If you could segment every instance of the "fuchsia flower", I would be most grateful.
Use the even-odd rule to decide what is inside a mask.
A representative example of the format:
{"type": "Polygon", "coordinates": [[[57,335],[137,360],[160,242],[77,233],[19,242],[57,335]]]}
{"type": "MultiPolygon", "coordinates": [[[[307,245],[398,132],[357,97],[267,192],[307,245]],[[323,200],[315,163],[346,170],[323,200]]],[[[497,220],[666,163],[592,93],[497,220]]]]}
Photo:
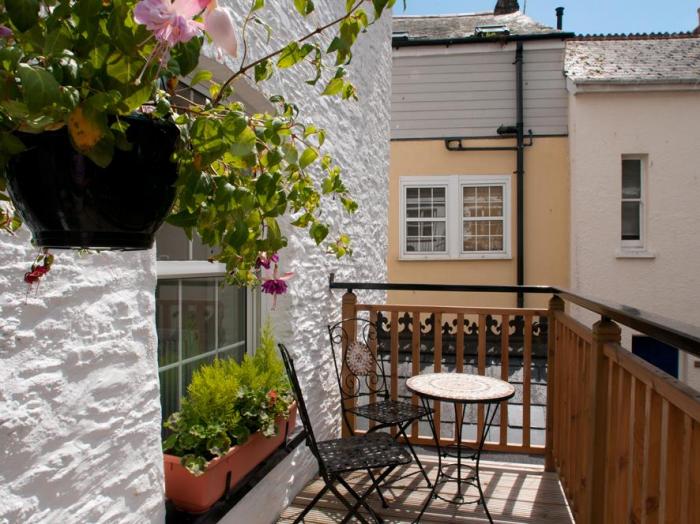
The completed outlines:
{"type": "Polygon", "coordinates": [[[217,47],[233,56],[237,54],[237,44],[233,19],[228,9],[219,7],[216,0],[141,0],[134,9],[134,18],[137,23],[144,25],[153,32],[155,37],[162,46],[172,47],[179,43],[184,43],[199,35],[205,30],[217,47]],[[204,12],[204,23],[198,21],[194,18],[204,12]]]}
{"type": "Polygon", "coordinates": [[[267,278],[263,278],[262,288],[262,292],[274,295],[280,295],[285,294],[288,288],[286,281],[290,279],[294,274],[290,272],[291,273],[286,273],[279,277],[267,278]]]}
{"type": "Polygon", "coordinates": [[[266,269],[270,269],[272,263],[278,263],[280,257],[276,253],[268,256],[266,252],[261,252],[258,257],[255,264],[256,269],[260,269],[262,266],[266,269]]]}
{"type": "Polygon", "coordinates": [[[181,42],[187,42],[201,33],[203,27],[202,23],[192,19],[206,7],[207,1],[202,5],[202,0],[173,0],[141,0],[134,9],[134,18],[137,23],[144,25],[153,32],[158,41],[173,46],[181,42]]]}
{"type": "Polygon", "coordinates": [[[9,28],[3,25],[0,25],[0,39],[8,39],[12,37],[13,37],[13,31],[9,28]]]}

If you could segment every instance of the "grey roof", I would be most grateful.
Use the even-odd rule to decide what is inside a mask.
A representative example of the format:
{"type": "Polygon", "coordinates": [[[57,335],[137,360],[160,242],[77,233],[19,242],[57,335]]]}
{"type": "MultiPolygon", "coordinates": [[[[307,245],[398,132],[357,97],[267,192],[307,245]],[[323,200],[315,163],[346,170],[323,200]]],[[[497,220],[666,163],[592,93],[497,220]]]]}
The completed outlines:
{"type": "Polygon", "coordinates": [[[510,35],[532,35],[555,34],[562,32],[540,23],[518,11],[518,12],[502,15],[495,15],[491,12],[467,14],[416,16],[394,16],[393,21],[393,31],[395,35],[404,33],[412,40],[432,40],[459,39],[477,37],[476,28],[486,26],[506,26],[510,35]]]}
{"type": "Polygon", "coordinates": [[[627,37],[618,39],[604,39],[596,38],[567,41],[565,59],[565,75],[576,84],[593,83],[630,84],[665,83],[700,83],[700,38],[690,37],[651,38],[647,37],[627,37]]]}

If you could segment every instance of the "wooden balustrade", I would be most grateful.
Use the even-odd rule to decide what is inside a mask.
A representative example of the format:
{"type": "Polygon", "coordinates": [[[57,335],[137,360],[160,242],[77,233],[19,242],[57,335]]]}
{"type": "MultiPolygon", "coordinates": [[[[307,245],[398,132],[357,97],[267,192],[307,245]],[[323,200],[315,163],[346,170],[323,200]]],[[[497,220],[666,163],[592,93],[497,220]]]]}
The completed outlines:
{"type": "Polygon", "coordinates": [[[620,523],[700,522],[700,398],[696,392],[621,347],[619,343],[620,328],[605,318],[591,329],[579,323],[561,310],[555,310],[551,316],[554,320],[551,330],[555,355],[554,373],[550,375],[552,425],[551,454],[577,523],[620,523]]]}
{"type": "MultiPolygon", "coordinates": [[[[391,399],[403,398],[417,404],[419,399],[407,391],[404,386],[406,378],[420,373],[445,371],[470,372],[498,377],[515,384],[518,394],[508,402],[502,402],[485,449],[540,454],[545,453],[545,416],[547,311],[538,309],[492,308],[476,308],[436,306],[353,304],[354,294],[348,292],[343,299],[343,318],[367,317],[378,325],[377,342],[371,341],[371,350],[380,354],[388,377],[391,399]],[[533,399],[539,400],[539,426],[533,428],[533,399]],[[538,395],[533,396],[533,366],[536,366],[538,395]]],[[[437,434],[443,444],[454,444],[456,424],[468,424],[462,436],[465,442],[474,444],[485,423],[483,405],[467,411],[464,420],[460,420],[461,413],[455,413],[451,405],[435,401],[434,406],[437,434]]],[[[414,423],[408,435],[413,444],[432,445],[434,441],[427,423],[414,423]]],[[[360,420],[352,419],[353,429],[361,433],[360,420]]],[[[346,332],[355,334],[354,326],[347,325],[346,332]]],[[[375,397],[368,397],[369,402],[375,401],[375,397]]]]}

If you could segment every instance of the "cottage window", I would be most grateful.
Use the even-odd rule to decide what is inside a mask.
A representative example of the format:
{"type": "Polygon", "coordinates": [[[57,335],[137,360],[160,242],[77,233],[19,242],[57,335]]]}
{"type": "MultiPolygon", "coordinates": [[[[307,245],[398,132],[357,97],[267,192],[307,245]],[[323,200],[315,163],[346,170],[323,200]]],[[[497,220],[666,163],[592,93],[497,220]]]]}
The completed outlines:
{"type": "Polygon", "coordinates": [[[402,177],[400,183],[400,232],[401,258],[405,260],[428,259],[461,259],[510,258],[509,220],[510,214],[510,176],[455,176],[444,177],[402,177]]]}
{"type": "Polygon", "coordinates": [[[156,290],[156,322],[158,341],[158,358],[162,411],[164,419],[179,408],[180,398],[184,395],[195,370],[216,358],[233,358],[239,361],[254,342],[251,338],[256,331],[252,325],[258,299],[255,293],[243,288],[223,284],[225,269],[222,264],[214,264],[207,261],[211,253],[196,235],[190,241],[181,230],[165,224],[156,236],[158,282],[156,290]]]}
{"type": "Polygon", "coordinates": [[[623,157],[622,162],[621,218],[621,240],[623,248],[639,249],[644,247],[644,165],[643,158],[637,157],[623,157]]]}

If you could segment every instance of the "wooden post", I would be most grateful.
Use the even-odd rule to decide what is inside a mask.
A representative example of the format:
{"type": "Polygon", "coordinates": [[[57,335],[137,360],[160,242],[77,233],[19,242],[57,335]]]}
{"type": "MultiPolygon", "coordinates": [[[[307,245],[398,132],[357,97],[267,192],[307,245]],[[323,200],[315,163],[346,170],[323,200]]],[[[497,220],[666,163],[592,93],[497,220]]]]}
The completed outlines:
{"type": "MultiPolygon", "coordinates": [[[[346,378],[348,373],[345,364],[345,354],[348,344],[356,340],[357,324],[356,319],[356,311],[357,297],[350,289],[343,295],[342,302],[342,310],[343,330],[347,338],[342,341],[342,351],[341,378],[344,384],[348,384],[346,378]]],[[[356,426],[355,414],[347,412],[347,420],[354,430],[356,426]]],[[[349,399],[345,401],[345,410],[355,408],[355,399],[349,399]]],[[[346,426],[341,420],[342,433],[343,437],[350,436],[350,432],[346,426]]],[[[354,391],[348,391],[349,394],[354,394],[354,391]]]]}
{"type": "Polygon", "coordinates": [[[607,411],[609,388],[609,365],[604,353],[604,346],[609,343],[619,343],[621,339],[621,331],[619,326],[604,316],[593,325],[590,361],[590,380],[586,394],[586,407],[584,419],[587,423],[588,433],[582,436],[582,443],[584,447],[584,456],[588,457],[584,469],[584,492],[581,506],[583,523],[599,524],[604,522],[606,503],[606,468],[607,444],[609,428],[607,426],[607,411]]]}
{"type": "Polygon", "coordinates": [[[548,322],[547,359],[547,399],[546,422],[545,461],[545,470],[551,472],[555,471],[555,464],[553,450],[554,401],[558,400],[554,398],[555,384],[555,361],[556,357],[555,322],[555,315],[557,311],[564,311],[565,303],[559,296],[555,295],[549,300],[548,311],[548,322]]]}

